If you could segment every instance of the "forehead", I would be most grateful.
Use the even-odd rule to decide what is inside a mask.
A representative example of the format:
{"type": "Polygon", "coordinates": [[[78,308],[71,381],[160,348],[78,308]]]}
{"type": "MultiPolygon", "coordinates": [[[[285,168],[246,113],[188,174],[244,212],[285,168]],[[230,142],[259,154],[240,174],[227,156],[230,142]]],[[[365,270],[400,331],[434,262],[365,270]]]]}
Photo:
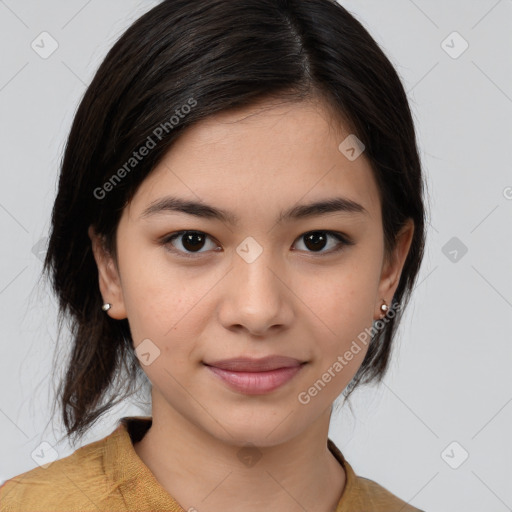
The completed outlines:
{"type": "Polygon", "coordinates": [[[235,212],[237,217],[249,216],[263,218],[272,211],[287,209],[291,204],[312,201],[340,195],[362,204],[371,216],[378,216],[379,195],[370,165],[363,152],[357,159],[351,161],[340,149],[340,145],[351,134],[347,127],[332,114],[327,106],[317,101],[302,102],[266,102],[213,115],[186,129],[161,161],[141,185],[128,208],[130,217],[138,218],[149,204],[168,194],[210,204],[235,212]]]}

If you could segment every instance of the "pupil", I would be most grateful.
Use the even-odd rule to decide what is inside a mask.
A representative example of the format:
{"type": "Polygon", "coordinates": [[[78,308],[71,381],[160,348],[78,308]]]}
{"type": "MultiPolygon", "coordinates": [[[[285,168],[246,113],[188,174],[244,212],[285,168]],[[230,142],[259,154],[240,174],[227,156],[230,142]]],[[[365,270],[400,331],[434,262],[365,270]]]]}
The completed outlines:
{"type": "Polygon", "coordinates": [[[184,240],[183,244],[186,249],[188,250],[192,250],[200,248],[202,247],[200,247],[204,241],[202,241],[203,235],[202,235],[198,233],[190,233],[184,235],[184,240]],[[201,240],[198,243],[197,239],[201,240]],[[187,245],[191,246],[192,247],[187,247],[187,245]]]}
{"type": "Polygon", "coordinates": [[[316,233],[312,233],[306,236],[306,246],[311,249],[323,249],[325,246],[326,239],[325,235],[318,232],[316,233]],[[308,242],[312,242],[311,241],[313,242],[313,247],[308,247],[308,242]]]}

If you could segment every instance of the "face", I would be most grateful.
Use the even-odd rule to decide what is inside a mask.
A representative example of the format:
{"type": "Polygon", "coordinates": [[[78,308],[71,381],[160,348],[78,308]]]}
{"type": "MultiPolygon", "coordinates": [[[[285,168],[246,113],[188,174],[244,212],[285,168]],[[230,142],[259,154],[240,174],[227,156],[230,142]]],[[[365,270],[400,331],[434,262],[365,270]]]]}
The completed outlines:
{"type": "Polygon", "coordinates": [[[350,133],[332,120],[321,103],[261,104],[212,117],[188,129],[140,187],[130,204],[125,208],[117,230],[118,266],[102,251],[94,232],[90,233],[100,273],[100,287],[104,301],[114,304],[107,314],[116,319],[128,319],[135,347],[140,347],[141,365],[152,384],[153,414],[165,411],[230,444],[248,440],[269,446],[297,436],[323,416],[360,367],[368,347],[360,341],[357,353],[352,343],[379,318],[383,298],[389,304],[395,291],[412,236],[412,227],[400,234],[394,254],[385,255],[379,191],[364,153],[354,160],[348,158],[338,147],[350,133]],[[206,365],[230,358],[261,358],[275,355],[296,359],[299,366],[258,375],[216,371],[206,365]],[[330,208],[305,208],[306,204],[332,201],[330,208]],[[179,201],[200,203],[201,207],[179,209],[179,201]],[[227,382],[220,374],[239,383],[227,382]]]}

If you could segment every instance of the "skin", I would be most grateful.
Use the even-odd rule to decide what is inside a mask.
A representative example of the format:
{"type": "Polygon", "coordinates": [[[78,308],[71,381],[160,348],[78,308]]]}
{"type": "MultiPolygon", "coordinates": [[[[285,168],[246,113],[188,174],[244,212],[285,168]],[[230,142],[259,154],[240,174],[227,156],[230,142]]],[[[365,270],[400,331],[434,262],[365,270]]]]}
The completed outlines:
{"type": "MultiPolygon", "coordinates": [[[[412,220],[404,227],[391,254],[385,254],[380,201],[376,182],[364,153],[353,162],[337,149],[349,133],[320,102],[265,103],[213,116],[188,129],[144,182],[123,212],[117,231],[118,261],[103,250],[99,237],[90,229],[103,300],[113,305],[108,314],[115,319],[128,318],[135,346],[149,338],[161,353],[149,366],[141,365],[152,384],[153,424],[144,438],[133,447],[160,483],[184,508],[218,512],[243,508],[245,512],[266,510],[331,512],[335,509],[345,486],[345,471],[326,447],[332,405],[359,368],[368,347],[364,347],[306,406],[297,401],[298,394],[309,389],[365,329],[381,316],[382,299],[389,304],[396,289],[413,233],[412,220]],[[241,356],[260,357],[279,354],[309,361],[293,379],[268,394],[250,396],[232,390],[204,366],[202,362],[241,356]],[[206,203],[229,211],[240,217],[237,225],[175,212],[162,213],[142,219],[140,214],[154,201],[168,194],[206,203]],[[338,196],[350,199],[365,207],[366,213],[331,213],[280,224],[275,222],[281,210],[300,204],[338,196]],[[169,252],[161,238],[182,230],[196,230],[208,234],[191,259],[169,252]],[[355,244],[346,246],[330,235],[324,246],[308,243],[304,235],[311,231],[332,231],[346,234],[355,244]],[[250,264],[235,251],[247,236],[254,238],[264,251],[250,264]],[[236,454],[249,442],[260,458],[253,466],[245,466],[236,454]]],[[[186,254],[195,251],[179,236],[166,246],[186,254]]]]}

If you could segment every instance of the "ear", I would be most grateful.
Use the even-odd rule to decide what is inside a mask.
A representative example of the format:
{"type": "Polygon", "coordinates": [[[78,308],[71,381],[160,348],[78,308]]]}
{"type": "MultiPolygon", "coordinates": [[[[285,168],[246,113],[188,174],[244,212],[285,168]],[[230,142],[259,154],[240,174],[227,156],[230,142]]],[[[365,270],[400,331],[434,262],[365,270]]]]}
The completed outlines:
{"type": "Polygon", "coordinates": [[[375,309],[376,313],[376,320],[381,318],[382,313],[380,309],[383,299],[389,307],[399,283],[403,267],[411,245],[414,231],[414,224],[413,220],[409,218],[396,236],[395,246],[392,252],[385,260],[382,269],[378,290],[377,304],[375,309]]]}
{"type": "Polygon", "coordinates": [[[93,253],[98,269],[100,291],[103,299],[103,303],[109,303],[113,305],[106,313],[112,318],[119,320],[127,318],[119,273],[112,255],[105,249],[103,238],[95,232],[92,225],[88,228],[88,234],[91,240],[93,253]]]}

